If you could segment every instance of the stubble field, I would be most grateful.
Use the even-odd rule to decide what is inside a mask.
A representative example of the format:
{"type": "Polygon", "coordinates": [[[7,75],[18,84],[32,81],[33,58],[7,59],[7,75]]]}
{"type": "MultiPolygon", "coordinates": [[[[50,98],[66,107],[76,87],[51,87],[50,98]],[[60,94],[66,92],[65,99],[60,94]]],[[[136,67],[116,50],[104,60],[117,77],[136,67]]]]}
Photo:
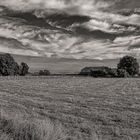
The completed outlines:
{"type": "Polygon", "coordinates": [[[99,79],[88,77],[73,77],[67,76],[63,77],[59,76],[52,76],[48,77],[8,77],[0,78],[0,140],[69,140],[140,140],[140,79],[136,78],[134,79],[128,78],[130,79],[99,79]]]}

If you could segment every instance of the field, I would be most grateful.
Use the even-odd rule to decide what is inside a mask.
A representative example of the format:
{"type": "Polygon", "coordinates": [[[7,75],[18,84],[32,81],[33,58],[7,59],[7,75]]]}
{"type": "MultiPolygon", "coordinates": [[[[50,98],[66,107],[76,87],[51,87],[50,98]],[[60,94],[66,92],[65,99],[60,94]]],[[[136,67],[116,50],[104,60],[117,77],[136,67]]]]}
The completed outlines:
{"type": "Polygon", "coordinates": [[[71,77],[52,76],[48,77],[5,77],[0,78],[0,109],[1,113],[0,118],[0,140],[69,140],[140,140],[140,79],[136,78],[134,79],[128,78],[130,79],[99,79],[87,77],[71,77]]]}

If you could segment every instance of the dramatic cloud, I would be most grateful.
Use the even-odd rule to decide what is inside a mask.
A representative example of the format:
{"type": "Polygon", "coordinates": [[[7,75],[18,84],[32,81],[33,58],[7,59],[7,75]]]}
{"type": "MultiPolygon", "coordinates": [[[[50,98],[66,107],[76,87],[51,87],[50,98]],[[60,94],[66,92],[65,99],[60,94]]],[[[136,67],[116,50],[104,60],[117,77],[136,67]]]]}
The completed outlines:
{"type": "Polygon", "coordinates": [[[25,55],[42,56],[62,58],[89,59],[111,59],[118,58],[126,54],[130,54],[135,55],[139,57],[140,49],[140,11],[139,13],[140,1],[138,0],[81,0],[9,0],[0,0],[0,6],[1,4],[0,13],[0,52],[8,52],[16,54],[25,55]],[[7,8],[5,11],[5,7],[7,8]]]}
{"type": "Polygon", "coordinates": [[[7,0],[1,0],[0,3],[2,5],[9,6],[9,7],[23,10],[26,9],[33,9],[37,8],[50,9],[64,10],[66,9],[73,10],[75,9],[76,11],[80,10],[78,11],[87,10],[96,10],[100,8],[103,8],[109,6],[107,2],[100,1],[94,0],[50,0],[52,1],[48,0],[9,0],[11,1],[7,0]]]}

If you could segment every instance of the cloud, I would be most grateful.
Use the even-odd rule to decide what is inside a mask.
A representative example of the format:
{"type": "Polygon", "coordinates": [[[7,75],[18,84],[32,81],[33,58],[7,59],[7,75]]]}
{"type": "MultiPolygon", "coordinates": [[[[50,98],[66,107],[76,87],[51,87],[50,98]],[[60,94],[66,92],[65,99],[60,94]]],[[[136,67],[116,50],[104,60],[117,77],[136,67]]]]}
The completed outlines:
{"type": "Polygon", "coordinates": [[[0,5],[4,5],[10,7],[10,8],[19,10],[20,8],[20,10],[35,9],[39,8],[44,9],[48,9],[65,10],[63,11],[69,10],[67,11],[72,12],[74,11],[70,11],[75,9],[75,12],[80,11],[78,12],[93,10],[91,11],[95,10],[109,6],[110,5],[106,2],[99,0],[101,1],[93,0],[9,0],[11,1],[7,0],[1,0],[0,3],[0,5]]]}
{"type": "MultiPolygon", "coordinates": [[[[0,4],[8,7],[14,10],[28,11],[27,13],[23,13],[26,18],[21,17],[19,18],[16,17],[16,21],[11,15],[11,18],[0,17],[0,36],[14,39],[18,41],[22,44],[23,49],[15,47],[14,46],[10,47],[4,43],[0,45],[0,52],[7,52],[11,53],[24,55],[43,56],[51,57],[55,56],[61,58],[90,59],[111,59],[118,58],[126,54],[132,54],[130,53],[138,54],[140,50],[138,46],[140,43],[139,31],[140,23],[140,15],[136,14],[132,14],[127,16],[119,14],[115,9],[119,7],[124,8],[120,4],[124,3],[125,7],[130,7],[127,3],[129,0],[120,1],[116,0],[112,1],[113,0],[9,0],[0,0],[0,4]],[[82,22],[74,23],[74,22],[67,26],[59,26],[61,21],[60,20],[54,21],[50,21],[45,14],[52,10],[57,13],[61,13],[65,12],[67,17],[67,15],[77,15],[86,16],[90,18],[82,22]],[[40,16],[34,16],[33,13],[29,11],[33,9],[37,11],[35,13],[41,12],[40,16]],[[34,22],[30,19],[31,15],[35,17],[34,22]],[[67,32],[70,28],[71,33],[67,32]],[[41,16],[43,12],[45,16],[41,16]],[[28,46],[30,48],[25,48],[28,46]],[[23,22],[23,18],[25,22],[23,22]]],[[[62,21],[64,21],[64,17],[62,17],[62,21]]]]}
{"type": "Polygon", "coordinates": [[[111,24],[110,24],[106,21],[97,20],[95,19],[91,19],[93,20],[88,21],[90,22],[84,23],[86,27],[87,27],[91,30],[101,30],[110,32],[112,32],[108,30],[111,28],[111,24]]]}
{"type": "MultiPolygon", "coordinates": [[[[9,0],[0,0],[0,5],[4,5],[9,7],[15,10],[20,10],[24,11],[36,9],[37,10],[41,9],[47,12],[48,14],[48,10],[55,10],[68,13],[69,14],[74,14],[85,15],[90,17],[94,19],[88,23],[91,28],[96,28],[95,27],[94,25],[96,24],[97,29],[98,28],[106,26],[105,28],[109,28],[110,25],[115,23],[120,24],[122,23],[127,24],[131,24],[140,26],[140,15],[136,14],[134,14],[127,16],[121,15],[113,12],[113,10],[108,12],[109,9],[111,9],[111,7],[115,7],[116,2],[120,4],[121,3],[125,3],[126,5],[128,1],[126,0],[124,1],[126,2],[121,1],[101,0],[9,0]],[[98,19],[94,20],[95,18],[98,19]],[[98,23],[97,22],[97,21],[98,20],[98,23]]],[[[137,2],[130,2],[135,4],[137,2]]]]}

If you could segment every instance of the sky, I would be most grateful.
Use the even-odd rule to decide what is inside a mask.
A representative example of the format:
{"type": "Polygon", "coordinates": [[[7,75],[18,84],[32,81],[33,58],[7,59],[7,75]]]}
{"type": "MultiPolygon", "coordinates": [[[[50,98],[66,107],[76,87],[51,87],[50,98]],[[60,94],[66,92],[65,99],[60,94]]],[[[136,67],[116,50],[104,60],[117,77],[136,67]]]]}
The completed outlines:
{"type": "Polygon", "coordinates": [[[20,55],[39,56],[53,58],[62,58],[85,59],[97,59],[101,60],[106,59],[116,59],[121,57],[125,55],[132,55],[136,57],[140,58],[140,0],[50,0],[0,0],[0,52],[6,52],[20,55]]]}

